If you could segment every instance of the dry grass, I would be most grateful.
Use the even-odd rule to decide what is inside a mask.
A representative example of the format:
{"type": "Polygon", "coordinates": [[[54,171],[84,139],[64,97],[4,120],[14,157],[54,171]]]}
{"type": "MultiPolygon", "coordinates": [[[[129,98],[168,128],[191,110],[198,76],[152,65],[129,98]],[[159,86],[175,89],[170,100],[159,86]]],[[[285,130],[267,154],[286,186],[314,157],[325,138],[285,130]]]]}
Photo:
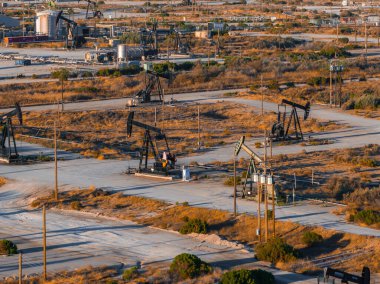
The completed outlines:
{"type": "MultiPolygon", "coordinates": [[[[255,232],[257,225],[257,221],[255,217],[243,214],[235,218],[231,213],[220,210],[168,204],[162,201],[142,197],[130,196],[125,196],[120,193],[110,193],[95,189],[77,190],[61,193],[58,203],[49,196],[35,200],[32,204],[33,207],[39,207],[43,205],[68,210],[72,209],[70,205],[73,201],[79,201],[82,207],[78,210],[119,218],[131,220],[141,224],[178,231],[185,222],[186,218],[199,218],[209,223],[209,233],[218,235],[230,241],[238,241],[252,247],[258,242],[255,232]]],[[[311,258],[331,255],[346,251],[362,249],[373,249],[376,254],[380,253],[380,239],[337,232],[318,227],[309,227],[289,222],[276,221],[276,233],[301,252],[304,257],[311,258]],[[306,247],[301,241],[301,235],[307,231],[313,231],[323,236],[324,240],[318,247],[306,247]]],[[[362,261],[356,268],[360,270],[362,265],[368,265],[374,273],[379,271],[379,261],[362,261]]],[[[335,267],[341,267],[340,263],[335,267]]]]}
{"type": "Polygon", "coordinates": [[[3,177],[0,177],[0,187],[6,184],[7,183],[7,179],[3,177]]]}
{"type": "MultiPolygon", "coordinates": [[[[101,159],[127,157],[133,152],[138,151],[143,135],[142,129],[135,127],[132,137],[126,138],[126,122],[128,114],[127,109],[114,111],[100,111],[66,112],[60,116],[58,138],[62,141],[67,141],[67,143],[60,143],[59,147],[76,152],[80,152],[84,155],[101,159]]],[[[206,149],[216,146],[236,142],[243,134],[249,137],[254,135],[261,136],[264,130],[270,128],[272,123],[276,118],[276,114],[272,113],[262,117],[256,108],[228,102],[219,102],[208,104],[200,105],[201,133],[201,145],[206,149]]],[[[167,136],[172,151],[178,155],[183,155],[194,152],[197,146],[198,138],[198,125],[197,118],[198,106],[194,105],[187,106],[161,107],[157,108],[157,126],[163,129],[167,136]]],[[[26,135],[38,135],[47,138],[53,138],[52,125],[57,116],[56,112],[51,112],[26,113],[24,121],[27,128],[22,132],[26,135]],[[33,130],[27,127],[34,127],[33,130]],[[45,129],[39,132],[38,129],[45,129]]],[[[316,132],[327,129],[335,129],[340,126],[329,122],[323,123],[313,119],[302,122],[304,131],[309,132],[316,132]]],[[[150,125],[154,125],[154,107],[149,107],[135,109],[135,119],[150,125]]],[[[42,143],[50,148],[52,143],[41,140],[28,139],[27,141],[42,143]]]]}

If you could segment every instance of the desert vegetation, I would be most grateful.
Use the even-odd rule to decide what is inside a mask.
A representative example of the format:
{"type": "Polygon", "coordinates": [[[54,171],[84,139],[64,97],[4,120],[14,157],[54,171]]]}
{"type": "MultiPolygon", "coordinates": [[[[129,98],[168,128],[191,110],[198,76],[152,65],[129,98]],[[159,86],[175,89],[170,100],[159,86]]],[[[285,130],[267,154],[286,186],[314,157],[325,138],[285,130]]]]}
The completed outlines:
{"type": "MultiPolygon", "coordinates": [[[[129,157],[138,151],[141,146],[143,134],[142,129],[134,128],[133,136],[127,139],[126,130],[126,122],[129,111],[125,110],[101,111],[65,112],[60,114],[58,123],[59,127],[58,131],[59,147],[65,149],[80,153],[87,156],[103,159],[112,158],[129,157]]],[[[202,148],[208,148],[236,142],[243,133],[248,136],[259,135],[266,129],[270,127],[275,118],[274,112],[264,117],[256,113],[256,108],[244,106],[234,103],[218,102],[203,105],[199,105],[201,122],[200,131],[202,148]]],[[[184,106],[156,108],[157,114],[157,126],[163,129],[166,134],[172,151],[177,155],[184,155],[196,151],[198,140],[198,123],[197,118],[198,108],[197,104],[184,106]]],[[[43,140],[35,140],[27,136],[47,138],[53,138],[52,126],[57,117],[57,112],[50,111],[48,112],[33,112],[24,114],[25,127],[22,133],[21,139],[44,144],[46,146],[52,146],[52,142],[47,142],[43,140]]],[[[329,129],[336,129],[341,127],[330,121],[323,123],[316,120],[308,120],[302,123],[305,131],[317,131],[329,129]]],[[[135,119],[147,124],[154,125],[155,119],[155,107],[141,109],[135,109],[135,119]]]]}
{"type": "MultiPolygon", "coordinates": [[[[80,201],[82,206],[79,210],[85,212],[131,220],[138,223],[164,229],[179,231],[191,220],[203,220],[201,221],[191,221],[199,225],[207,222],[207,231],[199,231],[204,234],[214,234],[229,241],[236,241],[259,250],[258,258],[272,262],[277,266],[299,272],[304,270],[298,264],[303,262],[305,257],[310,258],[315,258],[338,254],[344,252],[365,249],[372,252],[369,258],[365,260],[360,256],[361,265],[369,265],[373,271],[379,271],[380,265],[375,259],[380,255],[379,244],[376,238],[336,232],[318,227],[306,227],[295,223],[279,221],[276,222],[276,238],[270,241],[274,245],[260,245],[255,230],[257,226],[257,218],[244,214],[234,217],[231,213],[220,210],[195,207],[185,204],[170,204],[162,201],[136,196],[131,196],[109,192],[94,188],[78,190],[61,193],[57,202],[53,197],[49,196],[39,198],[33,201],[31,206],[39,208],[44,204],[49,208],[53,207],[65,210],[72,210],[71,205],[72,201],[80,201]]],[[[333,267],[344,267],[346,263],[337,264],[333,267]]],[[[354,257],[347,262],[354,263],[358,260],[354,257]]],[[[319,271],[317,267],[314,272],[319,271]]]]}

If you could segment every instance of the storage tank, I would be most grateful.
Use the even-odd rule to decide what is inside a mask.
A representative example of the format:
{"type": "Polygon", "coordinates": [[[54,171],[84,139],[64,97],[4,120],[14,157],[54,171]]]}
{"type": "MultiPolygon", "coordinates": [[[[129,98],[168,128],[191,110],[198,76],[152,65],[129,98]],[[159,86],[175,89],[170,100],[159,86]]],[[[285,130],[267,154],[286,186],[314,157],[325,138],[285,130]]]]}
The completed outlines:
{"type": "Polygon", "coordinates": [[[117,58],[118,62],[123,62],[127,61],[127,50],[128,46],[125,44],[119,44],[117,47],[117,58]]]}
{"type": "Polygon", "coordinates": [[[124,62],[134,60],[141,60],[141,59],[144,55],[144,49],[140,47],[132,47],[125,44],[119,44],[117,50],[118,51],[117,54],[118,62],[124,62]]]}
{"type": "Polygon", "coordinates": [[[61,26],[61,22],[58,22],[58,26],[56,26],[56,21],[58,13],[57,11],[50,10],[46,10],[37,13],[36,26],[36,34],[39,35],[46,35],[51,39],[56,39],[57,37],[58,31],[60,30],[61,26]]]}

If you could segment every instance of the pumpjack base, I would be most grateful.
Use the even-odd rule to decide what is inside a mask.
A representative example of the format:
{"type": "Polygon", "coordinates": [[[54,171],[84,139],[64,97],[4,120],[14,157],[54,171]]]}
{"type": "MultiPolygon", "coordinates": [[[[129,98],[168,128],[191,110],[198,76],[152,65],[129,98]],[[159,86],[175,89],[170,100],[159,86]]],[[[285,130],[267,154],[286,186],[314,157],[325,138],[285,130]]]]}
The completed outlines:
{"type": "Polygon", "coordinates": [[[12,156],[10,157],[6,155],[0,155],[0,163],[12,164],[13,163],[20,162],[18,161],[22,160],[20,156],[16,155],[18,156],[12,156]]]}
{"type": "Polygon", "coordinates": [[[155,179],[158,179],[171,181],[173,180],[173,176],[166,176],[158,174],[153,173],[137,172],[136,171],[135,176],[139,177],[143,177],[155,179]]]}

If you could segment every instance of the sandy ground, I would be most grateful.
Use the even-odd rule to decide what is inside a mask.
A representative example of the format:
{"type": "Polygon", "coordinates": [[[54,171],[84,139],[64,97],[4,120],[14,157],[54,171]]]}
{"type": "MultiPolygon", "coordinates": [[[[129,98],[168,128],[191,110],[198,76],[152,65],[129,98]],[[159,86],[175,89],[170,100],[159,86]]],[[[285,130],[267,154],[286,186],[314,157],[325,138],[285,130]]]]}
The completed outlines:
{"type": "MultiPolygon", "coordinates": [[[[143,265],[162,264],[170,261],[177,255],[184,252],[195,254],[216,266],[223,268],[229,268],[239,265],[247,265],[251,267],[260,267],[272,271],[282,283],[292,283],[296,281],[305,281],[311,278],[270,268],[267,264],[256,261],[253,253],[234,243],[223,241],[216,237],[190,236],[184,236],[177,233],[139,225],[129,221],[123,221],[97,216],[92,214],[52,210],[48,210],[47,215],[48,270],[53,271],[71,270],[88,265],[113,265],[119,267],[129,267],[139,262],[143,265]]],[[[35,195],[46,193],[50,189],[31,180],[27,182],[11,181],[0,189],[1,200],[0,223],[1,230],[0,237],[11,239],[17,243],[18,247],[23,253],[24,266],[23,270],[25,275],[42,272],[42,214],[40,210],[29,210],[26,205],[35,195]]],[[[0,278],[17,275],[18,267],[18,256],[0,257],[0,278]]]]}
{"type": "MultiPolygon", "coordinates": [[[[97,218],[83,214],[55,212],[48,211],[49,269],[61,270],[88,264],[97,265],[101,263],[114,264],[124,263],[129,265],[139,261],[146,263],[162,262],[170,259],[180,252],[187,251],[200,255],[205,260],[221,266],[240,264],[256,264],[252,253],[243,253],[240,248],[235,248],[214,240],[210,243],[169,232],[148,228],[129,222],[97,218]]],[[[138,161],[127,161],[80,159],[75,155],[60,150],[61,157],[66,156],[67,160],[59,162],[59,182],[60,190],[66,190],[77,187],[95,186],[131,194],[165,200],[173,203],[188,201],[190,205],[222,209],[232,211],[232,189],[206,180],[184,183],[176,180],[172,182],[146,179],[124,174],[128,167],[135,167],[138,161]]],[[[31,165],[0,165],[0,174],[11,181],[0,189],[0,223],[2,236],[15,240],[21,249],[25,249],[26,259],[29,264],[29,273],[41,271],[41,211],[28,211],[25,205],[32,197],[51,191],[54,180],[54,164],[50,162],[31,165]]],[[[378,143],[380,126],[378,121],[338,112],[322,107],[314,107],[311,113],[312,117],[335,120],[351,127],[331,133],[317,134],[321,137],[327,136],[335,139],[335,144],[305,148],[309,150],[323,150],[330,147],[337,148],[361,146],[370,143],[378,143]]],[[[336,206],[325,207],[304,203],[294,206],[283,206],[276,209],[276,216],[281,220],[288,220],[307,225],[319,225],[329,229],[365,235],[380,236],[380,231],[346,223],[343,218],[330,213],[336,206]]],[[[179,95],[175,99],[191,103],[216,101],[222,99],[259,107],[260,102],[238,98],[221,98],[222,91],[179,95]]],[[[186,164],[193,160],[201,162],[210,162],[214,160],[228,160],[232,158],[232,144],[193,157],[180,159],[179,164],[186,164]]],[[[125,99],[74,104],[68,104],[66,109],[97,109],[122,108],[125,104],[125,99]]],[[[0,276],[14,275],[16,271],[16,258],[0,258],[0,276]]],[[[23,142],[20,146],[21,153],[34,153],[52,154],[52,150],[23,142]]],[[[238,211],[255,214],[256,210],[256,202],[238,200],[238,211]]],[[[308,283],[301,276],[282,272],[283,283],[293,283],[298,276],[300,283],[308,283]]],[[[279,152],[296,152],[302,150],[302,146],[284,146],[273,149],[279,152]]],[[[269,111],[277,108],[275,104],[265,103],[265,109],[269,111]]],[[[46,109],[50,106],[35,106],[34,110],[46,109]]]]}

